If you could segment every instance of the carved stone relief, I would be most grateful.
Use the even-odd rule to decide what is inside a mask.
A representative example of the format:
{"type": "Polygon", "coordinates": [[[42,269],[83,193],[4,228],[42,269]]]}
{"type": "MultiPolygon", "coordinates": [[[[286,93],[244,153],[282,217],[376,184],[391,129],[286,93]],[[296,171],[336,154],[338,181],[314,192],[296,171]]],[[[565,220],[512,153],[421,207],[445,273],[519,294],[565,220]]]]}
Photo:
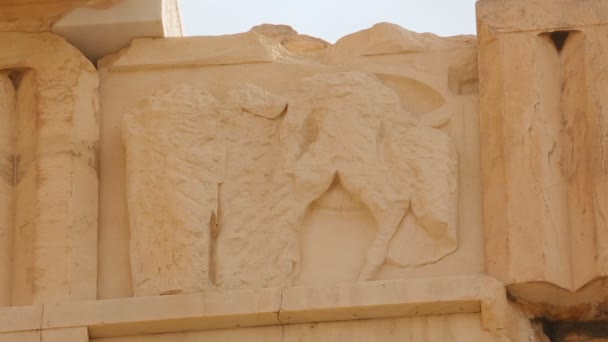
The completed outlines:
{"type": "Polygon", "coordinates": [[[177,289],[189,292],[213,288],[210,277],[210,250],[211,230],[215,229],[218,210],[219,185],[223,178],[225,163],[225,145],[220,126],[220,113],[214,97],[203,91],[180,87],[148,99],[141,104],[138,111],[125,116],[124,136],[128,147],[128,189],[130,217],[132,230],[131,238],[135,295],[147,295],[159,290],[161,294],[169,294],[177,289]]]}
{"type": "Polygon", "coordinates": [[[427,125],[428,120],[403,111],[398,94],[372,74],[357,72],[321,74],[303,79],[286,100],[250,84],[238,84],[219,98],[201,89],[189,86],[179,86],[160,91],[138,103],[125,117],[123,132],[127,153],[127,191],[131,233],[131,253],[134,295],[164,294],[222,289],[361,281],[373,279],[381,266],[389,262],[400,267],[419,266],[445,256],[456,248],[457,186],[457,167],[456,154],[448,134],[427,125]],[[345,246],[323,246],[324,234],[342,234],[345,246]]]}
{"type": "Polygon", "coordinates": [[[313,201],[321,197],[333,183],[370,210],[375,224],[375,235],[370,243],[363,267],[356,280],[370,280],[386,261],[401,267],[421,265],[443,256],[456,248],[456,202],[457,170],[456,154],[449,137],[445,133],[427,126],[410,113],[401,110],[400,100],[396,92],[385,86],[373,75],[352,72],[333,74],[321,74],[303,81],[297,94],[290,103],[290,107],[283,123],[281,144],[285,155],[286,172],[293,175],[296,212],[299,221],[313,201]],[[422,249],[403,241],[389,249],[389,245],[399,229],[407,230],[412,242],[425,237],[433,241],[434,248],[422,249]]]}

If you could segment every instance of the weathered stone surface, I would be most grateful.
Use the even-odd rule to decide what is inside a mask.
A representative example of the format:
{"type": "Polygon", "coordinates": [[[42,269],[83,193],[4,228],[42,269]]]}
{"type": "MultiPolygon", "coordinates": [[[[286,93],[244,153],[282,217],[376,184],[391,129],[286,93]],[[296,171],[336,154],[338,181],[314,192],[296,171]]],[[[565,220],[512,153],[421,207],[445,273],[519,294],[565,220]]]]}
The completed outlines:
{"type": "MultiPolygon", "coordinates": [[[[10,213],[10,243],[3,239],[2,257],[11,260],[10,264],[3,260],[0,272],[4,291],[9,291],[12,305],[26,305],[58,301],[95,299],[97,286],[97,198],[98,194],[97,155],[99,124],[97,94],[98,78],[94,68],[78,51],[54,34],[0,33],[0,51],[10,53],[0,53],[0,69],[4,78],[0,102],[10,106],[0,106],[0,118],[11,125],[0,130],[0,141],[12,143],[1,147],[5,166],[7,158],[13,162],[13,167],[3,167],[0,191],[2,213],[10,213]],[[7,72],[11,82],[6,82],[7,72]]],[[[7,292],[3,292],[1,297],[6,305],[7,292]]],[[[6,219],[5,215],[0,226],[5,230],[6,219]]]]}
{"type": "Polygon", "coordinates": [[[56,329],[42,330],[40,333],[40,341],[45,342],[63,342],[67,341],[74,342],[89,342],[89,335],[87,327],[78,327],[76,328],[60,329],[56,329]]]}
{"type": "Polygon", "coordinates": [[[26,332],[6,333],[0,333],[0,342],[12,342],[16,341],[23,342],[41,342],[41,331],[24,331],[26,332]]]}
{"type": "Polygon", "coordinates": [[[229,341],[554,341],[605,340],[608,315],[608,236],[606,228],[606,120],[608,11],[604,0],[479,0],[477,7],[479,36],[442,37],[412,32],[385,22],[330,43],[297,32],[287,25],[260,25],[245,33],[224,36],[157,39],[181,28],[176,1],[154,0],[93,1],[0,0],[0,171],[0,341],[229,341]],[[49,31],[61,32],[93,60],[110,51],[95,70],[81,53],[54,34],[5,31],[49,31]],[[106,28],[139,37],[128,46],[120,34],[93,41],[89,37],[106,28]],[[108,6],[117,12],[106,17],[82,6],[108,6]],[[129,21],[133,12],[148,19],[147,23],[129,21]],[[159,32],[143,34],[140,25],[159,32]]]}
{"type": "Polygon", "coordinates": [[[605,0],[482,0],[478,3],[479,57],[475,36],[443,37],[412,32],[386,22],[344,37],[335,44],[301,34],[286,25],[260,25],[245,33],[224,36],[157,39],[181,30],[177,2],[156,0],[90,1],[0,0],[0,169],[0,341],[263,341],[601,341],[607,337],[602,322],[608,320],[605,139],[607,14],[605,0]],[[100,61],[98,71],[76,49],[54,34],[5,31],[45,32],[52,29],[70,39],[90,60],[115,51],[100,61]],[[85,6],[110,6],[107,17],[85,6]],[[124,33],[139,37],[127,48],[124,33]],[[128,21],[134,12],[148,21],[128,21]],[[89,39],[108,27],[102,40],[89,39]],[[142,33],[141,28],[159,29],[155,34],[142,33]]]}
{"type": "Polygon", "coordinates": [[[251,28],[250,32],[255,32],[275,40],[282,44],[286,43],[289,39],[289,38],[298,34],[291,26],[285,25],[262,24],[251,28]]]}
{"type": "Polygon", "coordinates": [[[607,43],[604,38],[608,30],[603,1],[530,1],[499,1],[485,0],[478,3],[478,15],[480,39],[480,107],[484,188],[484,211],[489,274],[508,285],[513,299],[540,316],[562,320],[605,319],[606,315],[601,308],[606,300],[605,281],[601,279],[607,276],[606,236],[606,156],[605,141],[606,131],[605,98],[607,65],[605,61],[607,43]]]}
{"type": "Polygon", "coordinates": [[[105,8],[110,7],[123,0],[64,0],[60,1],[54,0],[36,0],[32,1],[14,0],[0,0],[0,31],[14,31],[33,32],[48,31],[53,24],[66,13],[75,8],[83,6],[90,6],[98,8],[105,8]]]}
{"type": "Polygon", "coordinates": [[[210,36],[192,37],[185,39],[157,39],[141,38],[133,41],[130,48],[119,55],[117,60],[112,63],[113,68],[128,68],[133,64],[140,68],[160,68],[178,64],[189,66],[222,65],[272,62],[284,58],[286,51],[278,42],[254,32],[248,32],[239,34],[223,36],[210,36]],[[164,51],[163,55],[157,54],[160,50],[164,51]],[[203,45],[206,49],[200,49],[203,45]]]}
{"type": "Polygon", "coordinates": [[[327,59],[330,62],[343,61],[360,56],[374,56],[392,54],[419,52],[440,49],[444,49],[451,44],[450,40],[441,38],[433,34],[428,33],[422,34],[409,31],[397,25],[388,23],[379,23],[368,29],[357,32],[346,36],[337,41],[336,44],[328,48],[327,59]]]}
{"type": "MultiPolygon", "coordinates": [[[[457,181],[457,160],[452,143],[445,133],[419,124],[400,108],[398,95],[372,75],[361,73],[323,74],[303,80],[289,100],[289,108],[284,119],[273,124],[277,128],[269,132],[268,141],[249,139],[235,128],[262,112],[258,121],[277,117],[283,113],[287,102],[249,84],[228,92],[228,103],[222,104],[207,92],[183,86],[160,92],[138,104],[134,112],[125,115],[124,131],[127,150],[127,185],[132,245],[132,265],[135,294],[142,295],[211,290],[215,283],[222,287],[289,285],[296,275],[299,283],[331,283],[332,276],[313,275],[321,265],[308,265],[300,259],[301,244],[313,241],[299,241],[298,236],[305,236],[306,225],[302,226],[311,204],[322,197],[333,182],[347,198],[354,198],[371,214],[375,232],[362,250],[355,273],[340,281],[371,280],[387,261],[402,267],[433,262],[456,249],[457,181]],[[263,250],[256,241],[266,231],[272,234],[263,250]],[[399,229],[406,230],[408,238],[391,242],[399,229]],[[247,265],[263,267],[265,273],[249,274],[247,265]],[[273,151],[281,151],[268,159],[256,159],[273,151]],[[253,177],[262,170],[269,170],[259,174],[261,182],[255,182],[253,177]],[[237,193],[230,190],[238,183],[237,193]],[[239,141],[248,142],[244,149],[239,141]],[[214,261],[211,254],[217,248],[214,261]]],[[[334,199],[327,199],[328,203],[340,204],[334,199]]],[[[338,213],[350,208],[336,207],[338,213]]]]}
{"type": "Polygon", "coordinates": [[[133,39],[143,37],[153,38],[168,37],[182,37],[181,17],[179,9],[178,0],[115,0],[102,8],[82,7],[76,8],[68,12],[59,19],[53,23],[51,30],[55,33],[61,35],[69,42],[78,48],[86,57],[95,62],[100,58],[108,54],[113,53],[127,46],[133,39]]]}
{"type": "Polygon", "coordinates": [[[542,0],[482,0],[477,2],[477,21],[482,23],[495,33],[502,33],[544,30],[551,31],[586,26],[602,25],[608,22],[608,5],[605,1],[597,0],[586,1],[566,0],[562,1],[542,0]]]}
{"type": "Polygon", "coordinates": [[[275,40],[285,47],[290,52],[298,54],[307,53],[311,54],[318,53],[327,48],[330,44],[324,40],[306,35],[302,35],[289,26],[285,25],[279,25],[264,24],[253,27],[249,32],[255,32],[275,40]]]}
{"type": "MultiPolygon", "coordinates": [[[[408,278],[435,275],[479,274],[483,272],[481,238],[477,145],[476,126],[475,88],[462,88],[475,81],[475,49],[469,38],[421,38],[405,30],[392,39],[396,46],[421,45],[420,52],[400,50],[362,58],[357,50],[328,62],[323,57],[295,54],[280,46],[295,34],[289,28],[264,26],[245,34],[165,40],[137,40],[129,49],[100,61],[104,109],[102,135],[102,197],[100,283],[101,299],[151,294],[298,285],[327,285],[358,280],[408,278]],[[188,286],[163,285],[140,293],[138,282],[165,272],[174,284],[187,279],[188,286]],[[216,142],[221,145],[210,149],[219,156],[207,160],[187,147],[216,142]],[[171,272],[175,250],[178,260],[185,254],[198,257],[196,265],[183,259],[171,272]],[[202,209],[203,201],[183,202],[194,193],[210,200],[202,209]],[[123,156],[120,135],[125,137],[127,156],[123,156]],[[178,239],[177,231],[189,232],[190,238],[178,239]],[[465,181],[468,191],[459,191],[458,183],[465,181]],[[177,182],[183,178],[190,184],[181,189],[177,182]],[[203,128],[181,133],[183,128],[198,126],[203,128]],[[458,234],[456,227],[470,227],[458,234]],[[188,225],[181,219],[192,216],[188,225]],[[160,249],[146,246],[165,245],[160,249]]],[[[373,39],[383,41],[382,34],[373,39]]]]}
{"type": "Polygon", "coordinates": [[[179,87],[166,92],[158,93],[142,102],[135,111],[125,116],[124,132],[127,149],[127,177],[131,227],[133,284],[136,295],[168,294],[213,290],[210,266],[211,238],[217,227],[219,187],[224,177],[226,152],[216,100],[208,93],[185,87],[179,87]]]}
{"type": "Polygon", "coordinates": [[[0,79],[0,184],[0,270],[4,273],[0,278],[0,307],[7,306],[11,304],[11,279],[10,275],[12,268],[11,260],[12,256],[13,216],[14,209],[13,202],[13,189],[15,173],[15,138],[12,131],[14,126],[15,114],[15,91],[9,72],[0,72],[0,79]]]}
{"type": "Polygon", "coordinates": [[[348,336],[355,328],[363,336],[370,334],[382,334],[388,339],[411,338],[435,341],[445,341],[445,334],[453,333],[452,339],[459,341],[468,338],[484,341],[530,341],[526,338],[534,331],[528,321],[515,312],[511,312],[504,296],[504,286],[489,277],[450,277],[444,278],[386,281],[345,284],[325,288],[298,287],[284,290],[266,289],[201,293],[182,295],[142,297],[114,300],[105,300],[48,304],[30,307],[0,308],[0,338],[23,338],[36,336],[43,341],[86,341],[85,336],[104,341],[128,341],[169,340],[177,338],[214,338],[240,341],[248,336],[255,339],[257,334],[271,338],[276,329],[285,333],[291,328],[290,338],[304,337],[311,333],[319,338],[331,338],[332,334],[348,336]],[[385,324],[417,332],[413,336],[398,329],[383,329],[385,324]],[[320,332],[307,331],[307,327],[319,327],[320,332]],[[459,331],[464,323],[470,331],[459,331]],[[335,329],[334,333],[326,332],[326,328],[335,329]],[[510,328],[515,324],[519,328],[514,331],[510,328]],[[503,317],[489,321],[488,317],[503,317]]]}
{"type": "MultiPolygon", "coordinates": [[[[97,71],[78,51],[53,34],[0,33],[0,107],[0,307],[0,341],[171,341],[175,340],[262,341],[538,341],[604,338],[592,330],[555,331],[573,321],[607,319],[606,268],[604,130],[605,26],[601,0],[588,0],[577,6],[571,1],[482,0],[478,6],[481,55],[474,36],[441,38],[432,34],[418,34],[386,22],[344,37],[335,44],[301,34],[286,25],[261,25],[238,35],[166,39],[142,38],[99,62],[97,71]]],[[[59,10],[84,2],[1,3],[0,8],[36,8],[29,26],[0,19],[0,29],[43,30],[59,10]]],[[[158,1],[168,13],[176,13],[175,1],[158,1]]],[[[71,29],[88,22],[65,17],[71,29]]]]}
{"type": "Polygon", "coordinates": [[[78,48],[85,56],[94,62],[106,54],[113,53],[128,45],[132,39],[142,37],[182,37],[182,28],[178,0],[0,0],[0,32],[42,32],[51,31],[62,36],[69,42],[78,48]]]}
{"type": "Polygon", "coordinates": [[[311,203],[322,196],[333,183],[362,204],[371,214],[376,225],[376,231],[364,260],[358,280],[370,280],[386,261],[402,266],[418,265],[434,261],[456,249],[456,225],[457,163],[451,140],[443,132],[419,125],[409,113],[402,112],[397,94],[373,76],[357,73],[321,74],[304,80],[290,106],[284,121],[281,135],[285,172],[293,176],[297,217],[303,217],[311,203]],[[388,247],[400,228],[408,231],[408,241],[401,240],[388,247]],[[419,249],[420,243],[428,243],[434,246],[427,249],[419,249]]]}
{"type": "Polygon", "coordinates": [[[285,327],[285,336],[284,341],[328,342],[333,341],[383,341],[390,342],[405,341],[409,342],[426,341],[432,342],[447,341],[481,341],[485,342],[498,341],[505,341],[502,337],[491,336],[487,331],[480,329],[478,315],[461,314],[451,315],[370,320],[358,322],[334,322],[290,325],[285,327]]]}

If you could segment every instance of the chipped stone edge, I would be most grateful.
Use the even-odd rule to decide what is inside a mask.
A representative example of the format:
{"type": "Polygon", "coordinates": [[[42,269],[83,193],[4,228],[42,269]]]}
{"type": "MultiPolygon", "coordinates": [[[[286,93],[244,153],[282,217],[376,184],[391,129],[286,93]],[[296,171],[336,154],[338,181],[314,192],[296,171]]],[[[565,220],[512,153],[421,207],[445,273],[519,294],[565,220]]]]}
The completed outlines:
{"type": "Polygon", "coordinates": [[[149,38],[136,38],[126,47],[115,53],[101,57],[98,61],[98,67],[107,68],[115,72],[139,70],[151,70],[182,67],[198,67],[232,65],[267,63],[277,62],[289,56],[287,50],[277,42],[253,31],[228,35],[216,36],[173,37],[149,38]],[[165,51],[164,56],[159,57],[149,51],[165,51]],[[230,47],[219,48],[215,46],[220,42],[230,47]],[[193,48],[194,46],[203,47],[208,47],[208,49],[193,48]],[[176,49],[177,45],[181,49],[176,49]]]}
{"type": "Polygon", "coordinates": [[[600,0],[589,0],[584,2],[573,0],[559,2],[550,0],[479,0],[476,4],[476,14],[478,25],[482,23],[488,26],[493,33],[508,33],[528,31],[546,31],[567,29],[577,27],[603,25],[608,24],[608,7],[607,2],[600,0]],[[518,20],[514,20],[512,13],[519,13],[518,20]],[[537,18],[543,18],[542,23],[537,18]]]}
{"type": "Polygon", "coordinates": [[[467,313],[480,313],[482,326],[494,335],[501,336],[507,331],[506,321],[510,312],[504,286],[495,279],[484,276],[464,276],[403,280],[393,280],[343,284],[322,288],[298,287],[283,289],[262,289],[177,295],[49,304],[26,307],[0,308],[0,334],[24,331],[84,327],[88,328],[91,338],[129,336],[145,334],[277,325],[318,322],[467,313]]]}

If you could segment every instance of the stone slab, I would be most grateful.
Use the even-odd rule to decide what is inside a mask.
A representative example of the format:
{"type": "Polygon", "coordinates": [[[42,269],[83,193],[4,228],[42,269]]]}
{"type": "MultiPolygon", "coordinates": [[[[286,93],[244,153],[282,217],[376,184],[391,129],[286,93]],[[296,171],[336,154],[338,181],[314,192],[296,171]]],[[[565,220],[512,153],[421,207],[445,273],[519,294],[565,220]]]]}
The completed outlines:
{"type": "Polygon", "coordinates": [[[483,278],[475,277],[449,277],[451,278],[418,279],[403,281],[381,281],[362,283],[344,284],[326,288],[314,288],[298,287],[285,290],[283,294],[283,298],[279,317],[282,323],[296,323],[347,320],[360,319],[460,313],[471,313],[480,312],[482,291],[485,284],[483,278]]]}
{"type": "Polygon", "coordinates": [[[200,293],[195,294],[162,296],[51,304],[25,307],[0,308],[0,333],[42,329],[64,329],[87,327],[91,338],[111,337],[192,331],[316,322],[469,313],[481,313],[483,328],[500,333],[503,329],[503,313],[506,305],[504,288],[494,279],[483,276],[466,276],[422,279],[367,282],[337,285],[330,287],[295,287],[284,290],[270,289],[200,293]]]}
{"type": "Polygon", "coordinates": [[[280,291],[276,289],[263,289],[252,291],[235,291],[220,293],[209,293],[182,295],[131,298],[126,299],[56,304],[46,306],[43,321],[43,329],[84,326],[88,327],[91,337],[120,336],[180,331],[215,329],[232,327],[274,325],[279,323],[277,316],[280,300],[280,291]]]}
{"type": "Polygon", "coordinates": [[[177,0],[124,0],[111,7],[107,8],[91,8],[87,7],[79,8],[69,13],[53,25],[52,31],[62,36],[82,51],[85,56],[94,61],[108,54],[116,52],[125,47],[135,38],[150,37],[159,37],[182,36],[181,21],[177,0]]]}
{"type": "Polygon", "coordinates": [[[89,342],[89,338],[88,329],[85,327],[76,327],[78,328],[57,329],[41,330],[41,341],[44,342],[89,342]]]}
{"type": "Polygon", "coordinates": [[[23,331],[25,332],[4,333],[0,333],[0,342],[13,342],[17,341],[22,342],[38,342],[42,341],[41,338],[41,331],[23,331]]]}
{"type": "Polygon", "coordinates": [[[43,305],[32,305],[34,306],[10,307],[0,308],[0,333],[34,330],[39,329],[42,325],[42,321],[43,305]]]}
{"type": "Polygon", "coordinates": [[[525,0],[482,0],[477,2],[477,21],[488,25],[493,33],[519,32],[524,31],[561,29],[575,27],[599,25],[608,23],[608,2],[600,0],[584,1],[525,0]]]}
{"type": "Polygon", "coordinates": [[[252,63],[269,63],[285,57],[287,52],[280,44],[253,32],[248,32],[231,35],[217,36],[186,37],[178,39],[159,39],[145,38],[135,39],[127,49],[120,53],[112,63],[112,70],[147,69],[174,67],[185,67],[219,65],[228,65],[252,63]],[[162,54],[157,52],[162,50],[162,54]]]}

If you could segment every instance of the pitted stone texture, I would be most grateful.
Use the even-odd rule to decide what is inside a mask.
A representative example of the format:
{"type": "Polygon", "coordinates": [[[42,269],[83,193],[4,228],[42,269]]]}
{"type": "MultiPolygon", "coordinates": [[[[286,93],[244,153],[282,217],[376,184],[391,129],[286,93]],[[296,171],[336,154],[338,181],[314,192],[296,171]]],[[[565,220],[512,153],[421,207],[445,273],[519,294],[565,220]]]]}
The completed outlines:
{"type": "MultiPolygon", "coordinates": [[[[4,81],[4,86],[14,89],[0,94],[8,99],[0,99],[4,103],[15,103],[14,108],[0,107],[2,121],[11,116],[11,129],[0,131],[0,141],[12,140],[13,178],[8,187],[0,187],[0,198],[7,199],[5,190],[11,192],[8,210],[12,211],[11,246],[1,250],[3,258],[12,259],[12,268],[0,270],[1,278],[10,277],[11,305],[25,305],[61,301],[95,299],[97,286],[97,200],[98,196],[97,155],[99,128],[97,87],[98,79],[96,71],[89,61],[76,49],[54,34],[0,33],[0,51],[9,53],[0,53],[0,69],[3,74],[10,73],[11,85],[4,81]]],[[[3,200],[1,212],[7,209],[3,200]]],[[[1,151],[6,156],[6,144],[1,151]]]]}
{"type": "MultiPolygon", "coordinates": [[[[457,162],[451,141],[445,133],[419,124],[417,120],[401,110],[399,96],[372,75],[352,72],[320,75],[303,80],[288,101],[252,85],[242,84],[229,91],[224,102],[202,90],[183,85],[159,92],[139,103],[135,110],[125,115],[124,133],[127,150],[127,179],[132,248],[131,253],[135,295],[164,294],[213,290],[216,285],[222,288],[289,286],[297,275],[304,282],[319,282],[322,278],[300,274],[301,252],[311,241],[299,241],[306,234],[304,222],[312,202],[323,197],[332,183],[337,182],[345,189],[344,197],[358,200],[372,214],[371,225],[376,231],[362,248],[359,259],[345,279],[328,278],[325,282],[371,280],[387,261],[402,267],[431,263],[456,249],[457,162]],[[398,240],[392,241],[399,230],[404,231],[398,240]]],[[[350,209],[337,206],[336,214],[346,214],[350,209]]]]}
{"type": "Polygon", "coordinates": [[[36,0],[32,1],[14,0],[0,0],[0,31],[13,31],[36,32],[47,31],[51,28],[53,24],[72,9],[84,6],[89,6],[97,8],[106,8],[114,5],[123,0],[65,0],[61,1],[51,0],[36,0]]]}
{"type": "MultiPolygon", "coordinates": [[[[176,283],[186,279],[195,286],[147,289],[149,294],[296,286],[323,286],[362,280],[415,278],[428,276],[481,274],[483,270],[477,128],[475,40],[470,37],[442,38],[430,35],[419,35],[385,23],[370,30],[378,34],[357,33],[347,41],[364,47],[363,51],[342,46],[330,62],[325,57],[327,50],[312,54],[293,53],[283,45],[294,33],[287,27],[264,26],[247,33],[214,37],[193,37],[177,39],[138,39],[127,49],[98,63],[102,77],[103,120],[101,209],[100,298],[117,298],[143,294],[131,280],[148,278],[139,272],[159,273],[173,267],[173,253],[205,256],[194,265],[180,261],[179,271],[168,276],[176,283]],[[164,170],[168,165],[145,162],[150,143],[160,147],[162,159],[182,160],[191,153],[171,152],[205,140],[224,143],[209,153],[225,152],[222,166],[193,154],[193,187],[181,190],[164,170]],[[155,213],[170,212],[173,217],[191,217],[188,208],[199,206],[162,195],[166,193],[208,193],[207,209],[194,210],[192,224],[153,224],[155,213]],[[146,115],[153,113],[161,123],[157,129],[132,130],[124,121],[124,113],[138,113],[140,127],[146,127],[146,115]],[[212,130],[200,129],[187,133],[187,140],[180,139],[180,119],[189,128],[189,120],[208,122],[212,130]],[[168,247],[154,257],[146,257],[146,244],[155,241],[168,247]],[[174,239],[179,229],[202,235],[181,241],[174,239]],[[150,184],[171,184],[163,190],[139,182],[147,177],[150,184]],[[205,105],[196,105],[197,94],[203,94],[210,101],[205,105]],[[178,104],[188,107],[183,117],[175,114],[178,104]],[[139,245],[134,237],[140,233],[147,242],[139,245]],[[159,138],[165,134],[172,139],[165,142],[159,138]],[[125,137],[127,157],[120,139],[125,137]],[[153,170],[149,174],[129,170],[153,170]],[[373,55],[364,52],[372,45],[373,55]],[[141,191],[131,188],[136,182],[141,191]]],[[[191,172],[179,162],[170,165],[184,169],[179,174],[191,172]]]]}

